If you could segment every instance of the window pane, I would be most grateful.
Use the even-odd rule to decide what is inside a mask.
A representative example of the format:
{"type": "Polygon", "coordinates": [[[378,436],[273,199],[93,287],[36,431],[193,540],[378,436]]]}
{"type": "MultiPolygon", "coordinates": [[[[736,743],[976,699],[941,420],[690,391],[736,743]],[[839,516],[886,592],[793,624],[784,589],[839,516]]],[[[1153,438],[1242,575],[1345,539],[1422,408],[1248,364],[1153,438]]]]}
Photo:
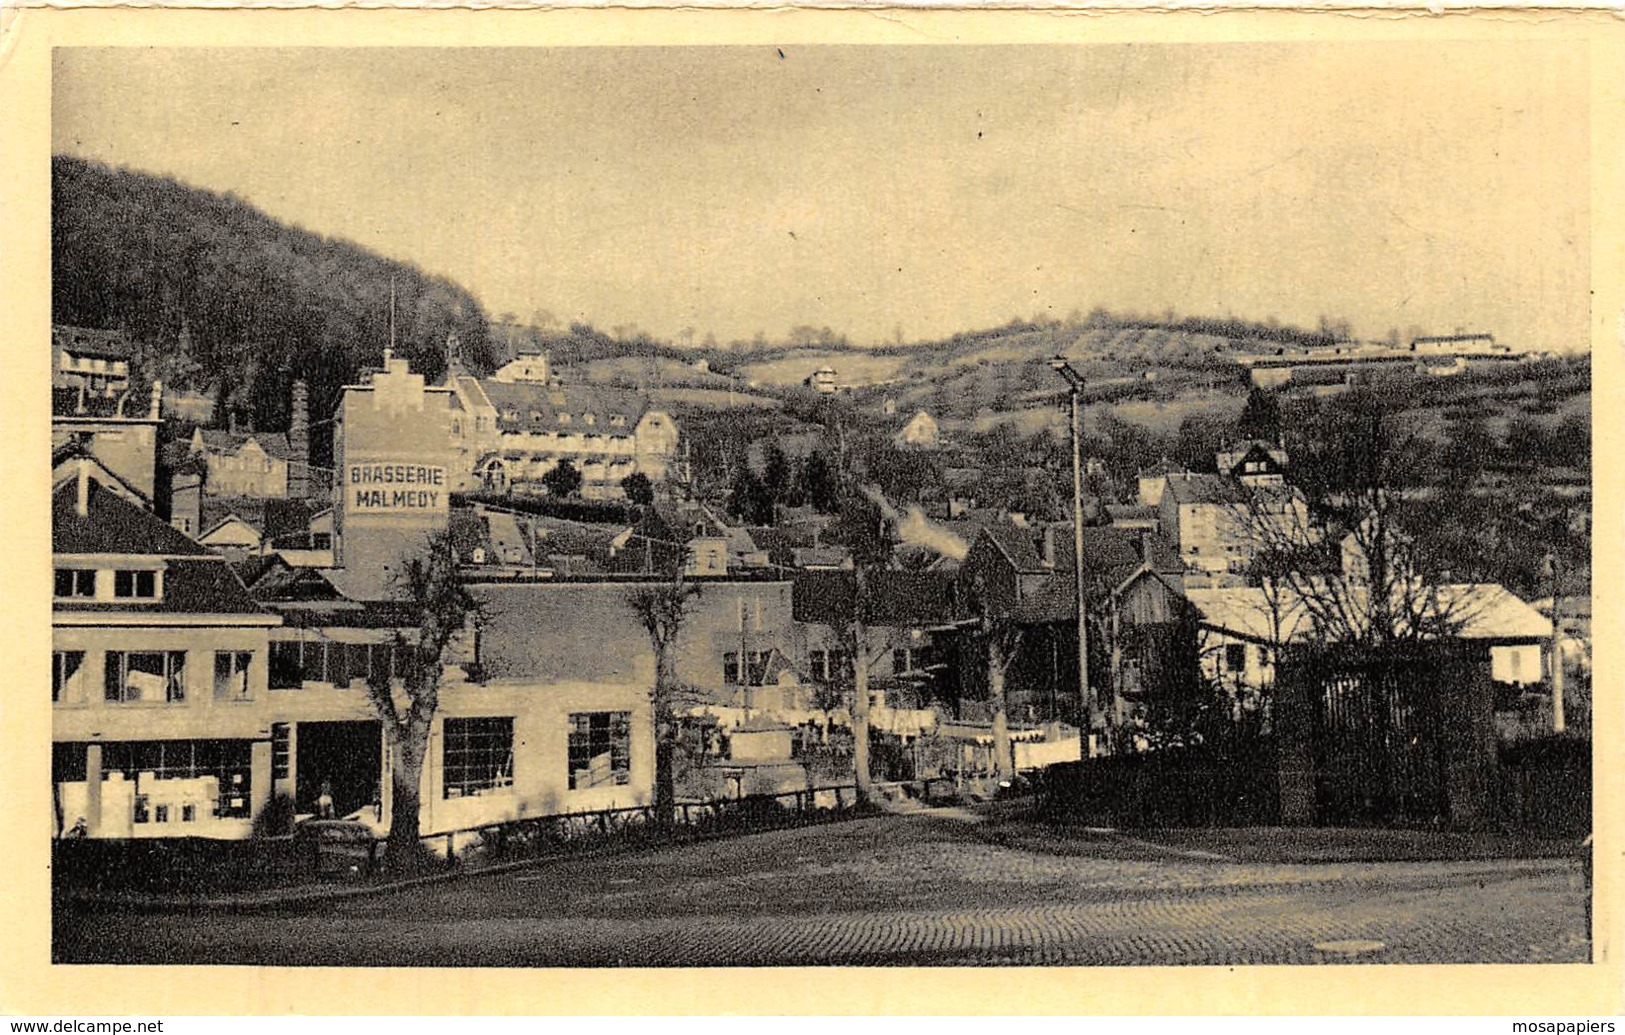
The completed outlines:
{"type": "Polygon", "coordinates": [[[115,597],[131,597],[134,592],[134,573],[127,571],[115,571],[114,583],[115,597]]]}
{"type": "Polygon", "coordinates": [[[284,641],[270,643],[268,684],[271,689],[284,689],[301,687],[303,680],[301,658],[301,645],[297,642],[284,641]]]}

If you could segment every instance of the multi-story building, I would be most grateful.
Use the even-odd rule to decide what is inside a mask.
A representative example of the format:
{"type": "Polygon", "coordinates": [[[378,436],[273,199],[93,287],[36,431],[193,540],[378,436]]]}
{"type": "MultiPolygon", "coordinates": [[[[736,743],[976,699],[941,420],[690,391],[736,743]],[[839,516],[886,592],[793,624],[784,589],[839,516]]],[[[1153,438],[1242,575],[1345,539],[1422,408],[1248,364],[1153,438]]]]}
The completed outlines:
{"type": "Polygon", "coordinates": [[[566,459],[582,474],[581,494],[590,500],[623,496],[620,481],[637,472],[656,482],[665,479],[677,455],[680,431],[674,419],[637,392],[609,387],[566,384],[549,374],[546,355],[525,352],[489,377],[479,378],[454,371],[447,383],[457,399],[450,432],[459,467],[454,488],[543,493],[542,477],[566,459]]]}
{"type": "Polygon", "coordinates": [[[76,398],[76,410],[83,412],[89,399],[116,399],[130,388],[130,362],[134,346],[123,332],[58,325],[52,328],[53,361],[52,382],[54,389],[69,390],[76,398]]]}
{"type": "Polygon", "coordinates": [[[81,459],[79,476],[60,485],[53,493],[53,786],[58,830],[103,837],[246,836],[271,791],[273,758],[266,689],[268,633],[281,619],[257,606],[226,562],[92,476],[92,461],[81,459]]]}
{"type": "Polygon", "coordinates": [[[1217,575],[1238,575],[1246,571],[1261,547],[1273,543],[1305,543],[1310,531],[1306,499],[1290,486],[1268,484],[1252,487],[1222,475],[1188,473],[1168,476],[1159,504],[1159,523],[1162,533],[1172,542],[1187,569],[1217,575]]]}

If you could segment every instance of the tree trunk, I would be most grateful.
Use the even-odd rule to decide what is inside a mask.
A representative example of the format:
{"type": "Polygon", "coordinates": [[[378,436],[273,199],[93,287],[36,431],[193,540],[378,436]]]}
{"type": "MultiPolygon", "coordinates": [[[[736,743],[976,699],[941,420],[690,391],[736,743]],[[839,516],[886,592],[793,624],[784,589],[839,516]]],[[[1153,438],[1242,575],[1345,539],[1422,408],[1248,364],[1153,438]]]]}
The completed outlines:
{"type": "Polygon", "coordinates": [[[989,703],[992,711],[993,757],[992,775],[997,779],[1002,779],[1009,775],[1012,764],[1012,759],[1005,699],[1005,674],[1006,660],[997,633],[990,630],[987,637],[987,654],[989,689],[989,703]]]}
{"type": "Polygon", "coordinates": [[[672,703],[674,681],[669,646],[657,651],[656,664],[656,685],[652,710],[655,744],[655,821],[657,826],[663,829],[671,825],[675,807],[674,741],[676,732],[672,703]]]}
{"type": "Polygon", "coordinates": [[[854,685],[852,720],[854,743],[854,774],[856,799],[860,805],[868,802],[871,794],[871,783],[869,749],[869,687],[866,631],[861,619],[853,622],[854,649],[853,653],[854,685]]]}
{"type": "Polygon", "coordinates": [[[405,721],[400,729],[393,731],[394,764],[392,768],[392,816],[385,857],[391,869],[398,872],[420,868],[425,861],[420,840],[421,830],[421,783],[424,763],[427,753],[431,720],[405,721]]]}

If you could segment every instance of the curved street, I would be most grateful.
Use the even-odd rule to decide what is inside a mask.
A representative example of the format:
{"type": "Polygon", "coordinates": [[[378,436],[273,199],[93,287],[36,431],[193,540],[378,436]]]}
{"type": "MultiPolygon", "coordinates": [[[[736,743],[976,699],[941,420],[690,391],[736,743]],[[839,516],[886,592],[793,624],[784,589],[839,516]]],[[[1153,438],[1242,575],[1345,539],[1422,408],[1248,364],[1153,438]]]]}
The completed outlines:
{"type": "Polygon", "coordinates": [[[322,965],[607,966],[1179,964],[1471,962],[1580,962],[1589,958],[1580,867],[1572,858],[1313,862],[1241,861],[1231,852],[1195,850],[1099,832],[1057,836],[1025,823],[989,822],[953,809],[869,819],[626,854],[576,858],[275,913],[154,915],[111,911],[66,912],[57,918],[54,957],[60,962],[322,965]]]}

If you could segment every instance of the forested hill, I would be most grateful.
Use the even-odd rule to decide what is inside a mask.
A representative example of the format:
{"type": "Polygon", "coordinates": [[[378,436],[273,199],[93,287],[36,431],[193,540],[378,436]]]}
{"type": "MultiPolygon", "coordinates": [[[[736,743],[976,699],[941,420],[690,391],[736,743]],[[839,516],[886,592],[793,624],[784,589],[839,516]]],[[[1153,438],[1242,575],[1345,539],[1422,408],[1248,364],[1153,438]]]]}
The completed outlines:
{"type": "MultiPolygon", "coordinates": [[[[314,421],[333,411],[342,384],[353,381],[362,367],[379,365],[389,338],[390,292],[394,280],[397,352],[432,379],[444,371],[447,334],[455,332],[468,365],[489,370],[492,358],[487,316],[471,293],[455,283],[344,242],[280,223],[234,196],[194,189],[171,180],[60,155],[53,158],[53,320],[57,323],[126,330],[139,345],[138,376],[216,395],[215,421],[224,424],[230,411],[266,429],[286,428],[291,381],[303,377],[310,385],[314,421]]],[[[318,453],[326,453],[325,424],[312,429],[318,453]]]]}

